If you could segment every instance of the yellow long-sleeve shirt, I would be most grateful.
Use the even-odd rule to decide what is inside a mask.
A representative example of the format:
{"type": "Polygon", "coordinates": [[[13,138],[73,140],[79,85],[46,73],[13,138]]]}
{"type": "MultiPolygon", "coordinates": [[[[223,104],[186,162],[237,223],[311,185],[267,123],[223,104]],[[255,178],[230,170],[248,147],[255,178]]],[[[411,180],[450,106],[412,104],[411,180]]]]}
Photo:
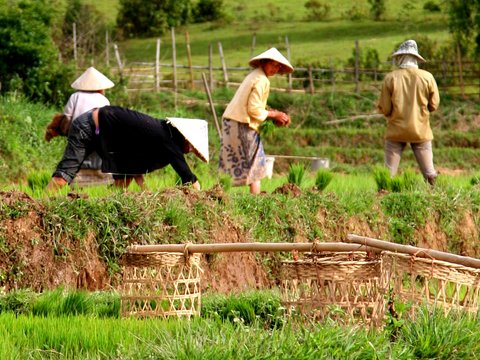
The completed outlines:
{"type": "Polygon", "coordinates": [[[260,125],[268,116],[268,111],[266,110],[266,106],[270,88],[270,82],[268,78],[261,67],[255,69],[247,75],[243,81],[225,110],[222,117],[240,122],[249,124],[249,127],[257,131],[260,125]]]}
{"type": "Polygon", "coordinates": [[[377,106],[379,111],[387,117],[387,128],[385,136],[387,140],[412,143],[428,141],[433,139],[433,134],[429,123],[430,113],[438,108],[440,101],[438,88],[435,80],[432,74],[424,70],[415,68],[398,69],[386,75],[383,84],[380,98],[377,106]]]}

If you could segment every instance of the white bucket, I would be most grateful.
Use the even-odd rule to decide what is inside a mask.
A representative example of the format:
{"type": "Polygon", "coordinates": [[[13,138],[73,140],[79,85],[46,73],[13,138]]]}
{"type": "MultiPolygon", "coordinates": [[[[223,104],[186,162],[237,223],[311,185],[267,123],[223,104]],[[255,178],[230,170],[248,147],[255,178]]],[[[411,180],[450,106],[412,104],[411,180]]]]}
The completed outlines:
{"type": "Polygon", "coordinates": [[[329,168],[329,159],[327,158],[318,158],[311,160],[311,170],[315,171],[321,168],[329,168]]]}
{"type": "Polygon", "coordinates": [[[266,174],[268,179],[271,179],[273,174],[273,166],[274,168],[275,157],[271,156],[267,156],[265,157],[266,163],[266,174]]]}

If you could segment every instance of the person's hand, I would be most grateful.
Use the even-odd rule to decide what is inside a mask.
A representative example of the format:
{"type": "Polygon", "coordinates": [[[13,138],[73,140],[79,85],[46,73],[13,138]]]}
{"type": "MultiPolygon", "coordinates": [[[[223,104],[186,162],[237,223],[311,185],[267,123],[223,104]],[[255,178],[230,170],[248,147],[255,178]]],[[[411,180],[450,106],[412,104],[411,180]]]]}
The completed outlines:
{"type": "Polygon", "coordinates": [[[277,110],[272,110],[270,111],[269,112],[268,117],[272,118],[277,126],[287,126],[290,124],[291,120],[288,114],[285,113],[277,110]]]}

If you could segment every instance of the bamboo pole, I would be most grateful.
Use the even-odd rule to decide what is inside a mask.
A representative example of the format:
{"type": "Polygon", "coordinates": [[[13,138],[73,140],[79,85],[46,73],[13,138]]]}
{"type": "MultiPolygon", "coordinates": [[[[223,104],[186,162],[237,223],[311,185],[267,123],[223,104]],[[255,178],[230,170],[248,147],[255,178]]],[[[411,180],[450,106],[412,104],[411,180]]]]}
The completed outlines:
{"type": "Polygon", "coordinates": [[[252,243],[227,243],[205,244],[181,244],[147,245],[135,245],[127,247],[127,252],[132,253],[168,252],[208,253],[253,251],[258,252],[289,251],[309,252],[316,251],[338,252],[365,251],[366,247],[363,245],[340,243],[261,243],[256,242],[252,243]]]}
{"type": "Polygon", "coordinates": [[[211,94],[206,77],[205,73],[202,73],[202,76],[205,88],[209,102],[212,114],[214,118],[215,122],[215,124],[219,138],[221,138],[221,132],[217,117],[212,98],[211,94]]]}
{"type": "Polygon", "coordinates": [[[323,159],[325,158],[307,156],[303,156],[287,155],[275,155],[269,154],[268,156],[274,157],[277,158],[294,159],[313,160],[318,160],[323,159]]]}
{"type": "Polygon", "coordinates": [[[480,268],[480,259],[472,258],[430,249],[421,248],[408,245],[397,244],[386,241],[352,234],[347,235],[347,242],[364,245],[368,247],[373,247],[379,249],[413,255],[424,258],[431,259],[431,258],[447,262],[475,268],[480,268]]]}

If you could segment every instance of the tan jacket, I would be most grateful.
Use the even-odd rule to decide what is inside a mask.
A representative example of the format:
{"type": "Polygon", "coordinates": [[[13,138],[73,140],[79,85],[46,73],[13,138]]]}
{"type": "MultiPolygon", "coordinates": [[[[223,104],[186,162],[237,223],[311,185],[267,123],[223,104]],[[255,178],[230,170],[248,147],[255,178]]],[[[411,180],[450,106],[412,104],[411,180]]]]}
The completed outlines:
{"type": "Polygon", "coordinates": [[[387,117],[387,128],[385,138],[392,141],[415,143],[428,141],[433,139],[433,134],[429,122],[430,112],[434,111],[438,108],[440,101],[439,93],[436,82],[432,74],[424,70],[413,68],[406,68],[404,69],[398,69],[386,75],[383,84],[380,98],[377,106],[379,111],[387,117]]]}
{"type": "Polygon", "coordinates": [[[223,114],[223,118],[249,124],[249,127],[257,131],[260,125],[268,116],[268,112],[266,109],[266,105],[269,94],[270,86],[270,82],[268,78],[265,74],[262,68],[256,68],[247,75],[236,92],[233,98],[228,105],[223,114]]]}

